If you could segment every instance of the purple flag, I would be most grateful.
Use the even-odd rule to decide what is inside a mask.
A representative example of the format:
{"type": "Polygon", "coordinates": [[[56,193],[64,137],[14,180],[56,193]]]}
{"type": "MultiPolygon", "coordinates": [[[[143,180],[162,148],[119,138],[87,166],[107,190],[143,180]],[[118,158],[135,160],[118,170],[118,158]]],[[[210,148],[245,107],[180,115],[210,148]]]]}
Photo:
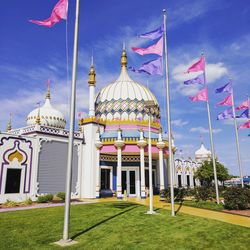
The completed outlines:
{"type": "Polygon", "coordinates": [[[146,38],[152,40],[153,40],[157,39],[163,35],[164,28],[163,27],[163,23],[160,27],[155,30],[139,35],[140,38],[146,38]]]}
{"type": "Polygon", "coordinates": [[[217,119],[218,120],[228,119],[233,118],[233,116],[232,107],[229,108],[222,112],[218,114],[217,119]]]}
{"type": "Polygon", "coordinates": [[[215,92],[216,93],[218,93],[227,92],[232,94],[232,83],[230,80],[227,84],[222,87],[216,89],[215,92]]]}
{"type": "Polygon", "coordinates": [[[238,116],[235,117],[238,118],[249,118],[249,109],[247,109],[243,112],[242,113],[242,114],[238,116]]]}
{"type": "Polygon", "coordinates": [[[205,83],[205,78],[204,74],[205,73],[201,74],[194,78],[186,81],[184,81],[185,86],[186,85],[196,84],[200,84],[204,85],[205,83]]]}
{"type": "Polygon", "coordinates": [[[158,58],[147,62],[143,64],[142,65],[139,69],[135,69],[134,67],[129,67],[130,70],[137,73],[146,73],[150,75],[163,75],[162,58],[163,57],[158,57],[158,58]]]}

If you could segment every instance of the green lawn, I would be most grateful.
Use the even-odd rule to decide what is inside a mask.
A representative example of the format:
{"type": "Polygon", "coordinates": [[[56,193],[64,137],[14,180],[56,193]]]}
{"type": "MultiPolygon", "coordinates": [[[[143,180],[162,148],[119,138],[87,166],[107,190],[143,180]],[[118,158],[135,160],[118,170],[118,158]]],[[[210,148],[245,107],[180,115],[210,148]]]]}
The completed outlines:
{"type": "MultiPolygon", "coordinates": [[[[182,203],[182,205],[189,206],[193,207],[206,209],[210,210],[221,211],[225,208],[223,206],[220,202],[220,204],[215,203],[217,202],[207,201],[196,201],[188,200],[184,200],[182,203]]],[[[180,202],[176,202],[179,204],[180,204],[180,202]]]]}
{"type": "MultiPolygon", "coordinates": [[[[121,202],[114,202],[112,203],[104,203],[72,206],[71,215],[71,237],[80,243],[65,249],[155,249],[249,249],[250,243],[250,229],[220,222],[187,215],[179,213],[175,218],[171,217],[169,211],[165,210],[158,210],[159,215],[146,215],[147,207],[121,202]]],[[[37,209],[4,213],[0,213],[0,249],[6,249],[10,250],[15,249],[63,249],[50,243],[61,239],[63,224],[63,207],[54,207],[56,208],[37,209]]]]}

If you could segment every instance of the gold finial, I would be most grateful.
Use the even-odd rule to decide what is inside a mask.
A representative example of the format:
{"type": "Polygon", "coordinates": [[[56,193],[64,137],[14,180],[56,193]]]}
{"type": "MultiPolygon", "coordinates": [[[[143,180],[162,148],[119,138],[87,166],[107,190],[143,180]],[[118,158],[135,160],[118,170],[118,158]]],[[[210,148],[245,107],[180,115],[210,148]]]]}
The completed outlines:
{"type": "Polygon", "coordinates": [[[11,131],[12,130],[11,119],[12,114],[10,112],[10,115],[8,123],[7,132],[11,131]]]}
{"type": "Polygon", "coordinates": [[[48,78],[47,84],[47,88],[46,99],[50,99],[51,98],[50,95],[50,81],[48,78]]]}
{"type": "Polygon", "coordinates": [[[90,86],[91,85],[95,86],[96,81],[95,79],[95,75],[96,77],[95,71],[93,59],[93,54],[92,56],[91,65],[89,74],[89,78],[88,82],[90,86]]]}
{"type": "Polygon", "coordinates": [[[123,49],[121,59],[121,66],[123,67],[127,67],[127,58],[125,46],[125,42],[123,45],[123,49]]]}
{"type": "Polygon", "coordinates": [[[39,108],[38,106],[38,112],[35,123],[39,125],[41,124],[40,113],[40,101],[38,104],[39,108]]]}
{"type": "Polygon", "coordinates": [[[79,132],[83,132],[82,127],[82,112],[78,112],[78,130],[79,132]]]}

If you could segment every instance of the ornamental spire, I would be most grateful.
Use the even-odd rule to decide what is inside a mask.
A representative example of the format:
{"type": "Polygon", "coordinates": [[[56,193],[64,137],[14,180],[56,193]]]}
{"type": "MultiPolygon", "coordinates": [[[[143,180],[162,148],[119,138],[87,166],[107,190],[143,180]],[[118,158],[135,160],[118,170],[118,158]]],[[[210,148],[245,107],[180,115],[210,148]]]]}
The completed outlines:
{"type": "Polygon", "coordinates": [[[47,88],[46,99],[50,99],[51,98],[50,95],[50,81],[48,78],[47,84],[47,88]]]}
{"type": "Polygon", "coordinates": [[[127,67],[127,58],[125,44],[124,42],[123,47],[121,59],[121,66],[123,67],[127,67]]]}
{"type": "MultiPolygon", "coordinates": [[[[40,113],[40,103],[38,103],[38,113],[36,117],[35,123],[39,125],[41,124],[40,113]]],[[[47,96],[46,97],[47,99],[47,96]]]]}
{"type": "Polygon", "coordinates": [[[7,128],[7,132],[11,131],[12,130],[11,119],[12,114],[10,113],[8,124],[7,128]]]}
{"type": "Polygon", "coordinates": [[[89,81],[88,79],[89,86],[93,85],[94,87],[96,82],[95,75],[96,77],[94,65],[93,54],[92,56],[90,69],[89,76],[89,81]]]}

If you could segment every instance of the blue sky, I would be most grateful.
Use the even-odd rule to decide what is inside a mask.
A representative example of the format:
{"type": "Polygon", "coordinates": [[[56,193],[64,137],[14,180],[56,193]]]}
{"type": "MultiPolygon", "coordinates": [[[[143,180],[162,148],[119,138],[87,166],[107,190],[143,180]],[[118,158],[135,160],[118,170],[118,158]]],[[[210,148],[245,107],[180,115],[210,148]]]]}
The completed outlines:
{"type": "MultiPolygon", "coordinates": [[[[98,0],[86,1],[81,0],[79,43],[79,62],[77,88],[77,111],[87,112],[88,104],[88,89],[87,78],[91,56],[93,50],[97,76],[97,91],[118,77],[120,69],[120,58],[123,40],[125,40],[128,54],[129,65],[136,66],[154,57],[150,56],[142,57],[130,51],[130,46],[148,46],[150,42],[136,38],[136,35],[156,28],[162,21],[162,9],[166,8],[168,12],[168,34],[169,62],[171,89],[171,104],[172,126],[174,133],[176,146],[183,151],[183,157],[194,156],[194,151],[200,147],[201,135],[207,148],[210,149],[206,108],[204,102],[190,103],[187,96],[195,93],[197,89],[183,87],[183,80],[188,78],[183,73],[189,65],[197,59],[202,51],[206,54],[207,66],[207,74],[214,132],[215,148],[219,160],[227,166],[232,174],[238,175],[234,130],[232,122],[216,121],[216,115],[227,107],[216,108],[215,104],[224,98],[224,94],[214,95],[214,89],[226,83],[229,77],[233,79],[236,104],[238,104],[249,94],[250,42],[250,6],[248,0],[202,0],[182,0],[156,1],[150,0],[124,1],[110,0],[102,1],[98,0]]],[[[0,82],[1,86],[0,97],[1,103],[0,126],[1,131],[6,130],[9,113],[13,113],[13,128],[24,127],[27,115],[35,106],[38,101],[43,101],[46,88],[46,79],[52,79],[52,103],[68,117],[70,83],[66,81],[66,72],[65,25],[64,21],[50,29],[29,23],[28,19],[44,19],[48,17],[57,0],[14,0],[10,1],[1,1],[0,30],[0,82]]],[[[149,87],[159,100],[164,125],[165,117],[163,82],[162,77],[151,77],[130,73],[132,78],[144,84],[149,80],[149,87]]],[[[248,137],[249,130],[241,130],[239,134],[244,173],[250,175],[250,164],[249,149],[250,137],[248,137]]],[[[68,34],[70,68],[71,70],[75,0],[69,0],[68,34]]]]}

